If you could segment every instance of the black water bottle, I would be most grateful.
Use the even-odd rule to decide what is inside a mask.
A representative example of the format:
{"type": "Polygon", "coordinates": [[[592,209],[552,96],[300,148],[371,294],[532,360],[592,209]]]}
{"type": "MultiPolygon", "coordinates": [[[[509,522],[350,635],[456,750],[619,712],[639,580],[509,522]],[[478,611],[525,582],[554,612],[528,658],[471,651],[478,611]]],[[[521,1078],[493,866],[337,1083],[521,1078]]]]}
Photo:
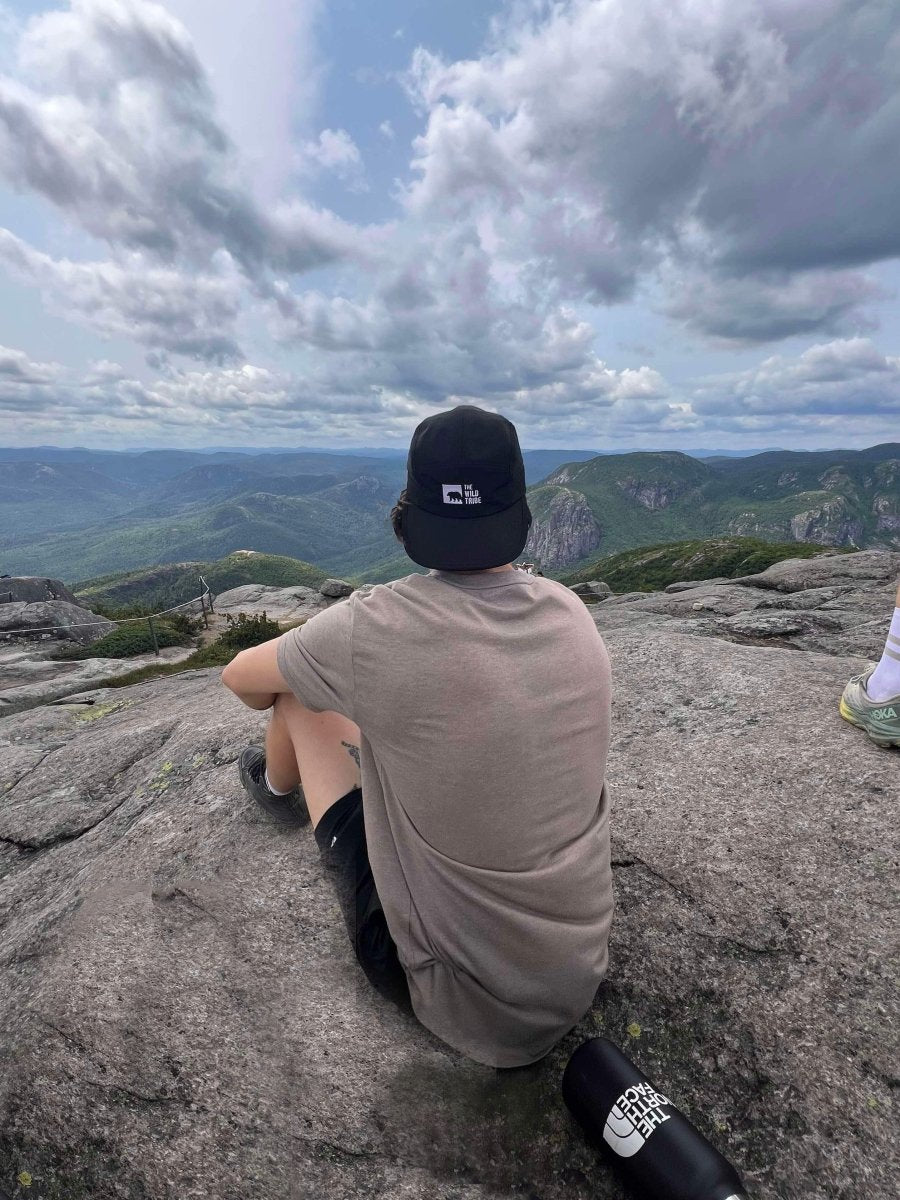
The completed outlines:
{"type": "Polygon", "coordinates": [[[605,1152],[640,1200],[747,1200],[741,1181],[733,1167],[664,1095],[660,1094],[635,1065],[609,1040],[598,1036],[583,1043],[570,1058],[562,1078],[562,1094],[568,1109],[594,1142],[605,1152]]]}

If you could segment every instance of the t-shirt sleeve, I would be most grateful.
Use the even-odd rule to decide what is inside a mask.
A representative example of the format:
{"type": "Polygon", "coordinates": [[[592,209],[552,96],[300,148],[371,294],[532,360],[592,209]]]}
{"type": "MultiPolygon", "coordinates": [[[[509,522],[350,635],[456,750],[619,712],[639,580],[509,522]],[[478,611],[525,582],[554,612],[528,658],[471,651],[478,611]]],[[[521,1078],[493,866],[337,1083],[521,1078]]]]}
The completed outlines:
{"type": "Polygon", "coordinates": [[[355,721],[355,683],[352,652],[353,606],[349,599],[335,604],[311,618],[302,625],[287,631],[277,641],[277,666],[293,692],[304,706],[315,712],[336,711],[355,721]]]}

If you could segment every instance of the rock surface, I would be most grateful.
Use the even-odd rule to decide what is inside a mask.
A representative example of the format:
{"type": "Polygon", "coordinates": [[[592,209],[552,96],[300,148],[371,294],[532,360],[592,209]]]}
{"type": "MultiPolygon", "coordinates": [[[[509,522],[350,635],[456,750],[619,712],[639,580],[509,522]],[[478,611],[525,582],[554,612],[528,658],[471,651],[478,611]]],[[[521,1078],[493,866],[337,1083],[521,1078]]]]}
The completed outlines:
{"type": "Polygon", "coordinates": [[[559,488],[553,496],[546,512],[536,512],[522,553],[540,562],[543,568],[552,569],[584,558],[600,545],[601,530],[584,495],[574,489],[559,488]]]}
{"type": "Polygon", "coordinates": [[[330,605],[334,600],[323,594],[319,589],[296,585],[284,588],[258,584],[246,584],[216,595],[214,605],[216,613],[229,613],[233,615],[244,612],[250,615],[265,613],[270,619],[278,621],[296,621],[307,619],[330,605]]]}
{"type": "Polygon", "coordinates": [[[591,597],[604,597],[612,594],[612,590],[608,584],[603,581],[593,580],[577,584],[572,586],[571,590],[577,595],[591,597]]]}
{"type": "Polygon", "coordinates": [[[93,658],[69,662],[55,661],[47,657],[52,647],[13,643],[9,645],[0,644],[0,717],[52,702],[59,698],[95,686],[100,682],[155,662],[178,662],[193,653],[193,647],[172,647],[160,649],[159,657],[152,653],[131,656],[127,659],[93,658]]]}
{"type": "Polygon", "coordinates": [[[15,602],[0,604],[0,640],[11,641],[65,639],[86,645],[98,640],[117,627],[114,623],[76,604],[63,600],[48,600],[29,602],[15,602]],[[15,639],[11,636],[14,630],[16,634],[15,639]]]}
{"type": "Polygon", "coordinates": [[[883,647],[900,572],[900,552],[864,551],[852,554],[785,560],[756,575],[670,586],[663,592],[610,595],[593,614],[601,632],[626,627],[667,626],[673,630],[761,645],[766,644],[877,659],[883,647]]]}
{"type": "MultiPolygon", "coordinates": [[[[337,1200],[621,1200],[622,1192],[568,1115],[558,1090],[565,1062],[582,1040],[602,1032],[615,1040],[735,1163],[753,1200],[894,1200],[899,1167],[896,1137],[896,848],[888,837],[897,813],[899,752],[880,750],[837,715],[839,692],[866,660],[842,642],[871,619],[886,632],[896,554],[879,576],[816,575],[814,586],[838,592],[813,608],[760,609],[773,587],[713,584],[680,594],[616,596],[591,609],[609,649],[614,675],[613,741],[608,762],[617,902],[609,971],[590,1011],[538,1066],[504,1074],[465,1059],[371,991],[355,961],[311,832],[278,829],[241,791],[234,760],[267,723],[220,685],[218,670],[198,671],[80,697],[96,704],[44,706],[0,721],[0,1190],[27,1169],[35,1180],[31,1194],[61,1200],[241,1200],[250,1195],[337,1200]],[[809,652],[747,641],[719,622],[779,612],[792,618],[837,612],[840,628],[783,635],[793,647],[814,636],[823,645],[809,652]],[[692,609],[698,598],[721,609],[692,609]]],[[[784,572],[785,598],[804,591],[784,572]]]]}
{"type": "Polygon", "coordinates": [[[31,602],[51,600],[62,600],[73,604],[77,603],[76,597],[61,581],[44,577],[20,576],[2,576],[0,580],[0,604],[16,601],[31,603],[31,602]]]}
{"type": "Polygon", "coordinates": [[[352,585],[340,579],[328,578],[319,585],[319,592],[323,595],[330,598],[341,598],[350,595],[354,589],[352,585]]]}

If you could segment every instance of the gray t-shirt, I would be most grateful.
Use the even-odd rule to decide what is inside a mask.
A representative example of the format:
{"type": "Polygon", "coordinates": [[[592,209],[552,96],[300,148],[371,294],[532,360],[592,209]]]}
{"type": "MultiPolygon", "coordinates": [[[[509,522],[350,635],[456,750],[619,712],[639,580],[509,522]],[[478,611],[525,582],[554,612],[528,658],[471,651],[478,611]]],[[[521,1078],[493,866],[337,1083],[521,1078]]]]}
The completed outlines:
{"type": "Polygon", "coordinates": [[[539,1060],[585,1014],[606,971],[608,934],[613,911],[605,773],[610,727],[610,665],[605,647],[585,604],[563,584],[524,572],[452,573],[432,570],[354,594],[279,638],[277,665],[299,700],[313,711],[335,710],[359,724],[364,821],[373,876],[408,981],[414,1014],[439,1038],[478,1062],[493,1066],[518,1066],[539,1060]]]}

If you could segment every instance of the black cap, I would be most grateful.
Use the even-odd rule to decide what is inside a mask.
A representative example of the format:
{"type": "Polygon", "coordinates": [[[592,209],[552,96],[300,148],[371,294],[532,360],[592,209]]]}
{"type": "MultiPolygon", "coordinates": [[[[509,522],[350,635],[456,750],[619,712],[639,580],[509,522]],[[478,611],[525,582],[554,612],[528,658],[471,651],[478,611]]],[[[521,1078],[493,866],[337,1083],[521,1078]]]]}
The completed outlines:
{"type": "Polygon", "coordinates": [[[524,465],[515,426],[506,418],[471,405],[460,405],[449,411],[429,417],[419,424],[412,437],[407,464],[406,506],[402,523],[403,540],[409,557],[421,566],[446,570],[482,570],[514,561],[525,547],[532,518],[527,502],[524,465]]]}

